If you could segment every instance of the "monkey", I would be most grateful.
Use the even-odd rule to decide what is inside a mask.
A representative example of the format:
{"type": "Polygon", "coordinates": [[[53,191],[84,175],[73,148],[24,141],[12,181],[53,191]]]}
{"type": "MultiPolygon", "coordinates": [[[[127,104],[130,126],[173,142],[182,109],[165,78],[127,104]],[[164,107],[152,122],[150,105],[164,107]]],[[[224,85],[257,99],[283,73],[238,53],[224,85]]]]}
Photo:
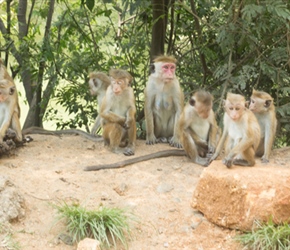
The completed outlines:
{"type": "Polygon", "coordinates": [[[184,96],[180,86],[179,81],[175,74],[177,60],[172,56],[163,55],[156,57],[151,68],[152,72],[149,76],[144,92],[145,98],[145,103],[144,110],[145,114],[146,136],[146,144],[150,145],[161,142],[168,143],[174,147],[181,148],[178,133],[177,123],[184,105],[184,96]]]}
{"type": "MultiPolygon", "coordinates": [[[[12,79],[10,76],[6,78],[8,79],[1,79],[0,82],[0,142],[3,142],[6,132],[10,126],[15,132],[16,134],[15,140],[16,138],[16,141],[21,142],[22,140],[22,136],[21,127],[19,119],[20,115],[20,111],[18,101],[18,97],[16,89],[16,87],[13,81],[10,80],[12,79]]],[[[2,65],[1,66],[1,77],[3,76],[4,77],[2,65]]]]}
{"type": "Polygon", "coordinates": [[[207,156],[214,153],[217,144],[218,134],[218,128],[213,109],[212,110],[213,97],[210,93],[203,90],[199,90],[193,94],[189,101],[184,108],[179,120],[178,125],[181,144],[188,157],[194,162],[200,165],[204,166],[208,166],[208,160],[207,156]]]}
{"type": "Polygon", "coordinates": [[[256,156],[261,157],[261,163],[265,163],[269,162],[269,155],[270,155],[276,133],[277,123],[275,108],[272,97],[267,93],[262,91],[258,91],[253,88],[252,94],[250,98],[250,104],[249,108],[255,115],[260,125],[261,133],[261,139],[260,143],[256,152],[256,156]]]}
{"type": "Polygon", "coordinates": [[[95,135],[96,133],[99,129],[101,124],[100,109],[102,101],[108,87],[111,83],[110,79],[105,73],[101,72],[91,72],[89,75],[89,84],[90,94],[93,96],[97,96],[98,106],[98,115],[93,126],[91,130],[91,134],[95,135]]]}
{"type": "Polygon", "coordinates": [[[100,113],[103,132],[102,134],[105,146],[109,146],[110,150],[115,153],[122,153],[127,156],[135,155],[136,131],[136,122],[135,118],[136,112],[135,99],[133,90],[130,85],[133,79],[133,78],[127,71],[120,69],[111,69],[109,73],[111,80],[111,84],[107,89],[106,94],[102,102],[100,113]],[[121,148],[125,146],[125,150],[121,148]]]}
{"type": "Polygon", "coordinates": [[[223,124],[224,126],[222,136],[218,144],[216,151],[209,161],[209,164],[218,157],[222,150],[226,140],[227,140],[225,147],[225,156],[222,162],[227,166],[225,167],[231,168],[234,163],[234,165],[249,166],[255,166],[255,153],[260,141],[261,136],[260,131],[260,127],[256,117],[246,106],[245,97],[239,94],[234,94],[229,92],[227,95],[226,100],[223,100],[225,113],[224,114],[223,124]]]}

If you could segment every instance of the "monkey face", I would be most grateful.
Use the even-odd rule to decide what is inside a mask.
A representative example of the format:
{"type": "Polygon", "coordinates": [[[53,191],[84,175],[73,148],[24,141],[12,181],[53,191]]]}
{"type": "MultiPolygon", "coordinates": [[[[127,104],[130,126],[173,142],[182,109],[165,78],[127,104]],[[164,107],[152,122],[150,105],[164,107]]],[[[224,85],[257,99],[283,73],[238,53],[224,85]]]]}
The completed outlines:
{"type": "Polygon", "coordinates": [[[175,76],[175,71],[176,67],[174,63],[163,63],[162,68],[161,66],[162,71],[162,75],[164,80],[173,80],[175,76]]]}

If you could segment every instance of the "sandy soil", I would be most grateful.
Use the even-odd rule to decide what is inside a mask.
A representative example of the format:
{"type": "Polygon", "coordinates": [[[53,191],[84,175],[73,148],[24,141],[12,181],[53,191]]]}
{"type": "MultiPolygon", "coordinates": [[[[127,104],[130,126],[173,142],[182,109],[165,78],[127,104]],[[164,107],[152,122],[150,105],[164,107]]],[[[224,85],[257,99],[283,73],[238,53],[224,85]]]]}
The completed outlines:
{"type": "MultiPolygon", "coordinates": [[[[134,238],[130,243],[129,249],[136,250],[184,249],[195,250],[238,250],[243,249],[233,239],[236,232],[216,226],[210,223],[199,213],[191,207],[191,201],[194,189],[204,168],[190,162],[187,158],[182,156],[157,159],[139,163],[119,169],[112,169],[89,172],[83,171],[84,167],[95,164],[110,163],[126,159],[126,156],[114,154],[105,149],[102,142],[94,142],[79,136],[72,136],[32,135],[34,140],[25,146],[18,149],[15,155],[8,157],[2,157],[0,161],[2,175],[7,176],[18,188],[25,200],[26,212],[25,218],[18,222],[12,224],[13,238],[18,241],[24,250],[37,249],[54,249],[59,250],[76,249],[76,245],[72,246],[67,245],[58,239],[59,234],[64,233],[64,229],[60,223],[56,224],[56,210],[50,205],[64,201],[69,204],[76,202],[89,209],[96,209],[101,204],[110,207],[116,207],[128,209],[138,217],[140,222],[133,225],[134,238]]],[[[136,156],[171,148],[165,144],[147,146],[144,141],[137,141],[136,156]]]]}

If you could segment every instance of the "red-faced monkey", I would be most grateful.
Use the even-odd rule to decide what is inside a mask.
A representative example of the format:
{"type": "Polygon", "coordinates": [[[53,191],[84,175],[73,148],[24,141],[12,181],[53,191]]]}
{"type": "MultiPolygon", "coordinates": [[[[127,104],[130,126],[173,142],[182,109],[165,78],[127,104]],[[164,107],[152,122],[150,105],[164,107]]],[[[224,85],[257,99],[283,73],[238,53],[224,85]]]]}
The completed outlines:
{"type": "Polygon", "coordinates": [[[100,110],[102,101],[105,95],[107,89],[111,82],[110,78],[104,73],[102,72],[91,72],[89,75],[89,84],[90,94],[93,96],[97,96],[98,106],[98,115],[92,128],[91,133],[92,134],[94,135],[99,130],[101,123],[100,110]]]}
{"type": "Polygon", "coordinates": [[[238,94],[228,93],[225,101],[224,99],[224,107],[225,111],[224,118],[223,122],[224,126],[222,137],[220,140],[215,153],[212,157],[209,162],[215,160],[221,152],[224,146],[225,141],[227,141],[225,147],[225,156],[223,162],[229,169],[232,165],[253,166],[255,163],[255,153],[260,141],[261,136],[260,131],[260,127],[258,122],[253,112],[249,110],[246,106],[246,102],[243,96],[238,94]]]}
{"type": "Polygon", "coordinates": [[[203,166],[208,166],[208,158],[206,158],[207,154],[209,153],[213,154],[215,150],[217,144],[218,134],[218,128],[214,113],[212,107],[213,96],[208,92],[201,90],[193,94],[189,101],[184,108],[178,123],[179,130],[179,134],[181,138],[181,143],[183,148],[187,154],[190,159],[194,162],[203,166]]]}
{"type": "Polygon", "coordinates": [[[130,84],[133,79],[131,75],[127,71],[119,69],[112,69],[109,73],[111,80],[111,85],[107,89],[106,94],[102,102],[100,113],[101,117],[101,122],[103,130],[103,135],[104,141],[106,146],[109,146],[112,151],[117,153],[122,152],[127,156],[134,155],[135,151],[136,133],[136,129],[135,112],[136,114],[135,99],[133,90],[130,86],[130,84]],[[125,147],[125,149],[121,149],[121,147],[125,147]]]}
{"type": "Polygon", "coordinates": [[[183,108],[184,97],[178,80],[175,74],[176,66],[176,58],[169,56],[159,56],[154,61],[152,71],[150,75],[144,92],[145,96],[145,105],[144,109],[145,113],[146,129],[146,144],[154,144],[160,142],[169,142],[171,146],[177,147],[181,147],[178,136],[178,132],[177,123],[183,108]]]}
{"type": "Polygon", "coordinates": [[[260,125],[261,131],[261,140],[258,148],[256,152],[256,156],[262,157],[261,160],[264,164],[265,163],[269,162],[269,157],[273,144],[276,132],[277,122],[274,103],[273,104],[273,99],[268,93],[261,91],[256,91],[254,88],[250,100],[250,104],[249,108],[255,115],[260,125]]]}
{"type": "MultiPolygon", "coordinates": [[[[20,142],[22,141],[22,137],[21,126],[19,120],[20,113],[19,112],[18,97],[16,89],[14,82],[7,79],[1,79],[0,82],[0,143],[2,142],[8,128],[10,127],[15,131],[16,135],[16,140],[20,142]]],[[[13,78],[9,77],[7,78],[11,79],[13,78]]],[[[0,75],[3,76],[3,74],[0,75]]]]}

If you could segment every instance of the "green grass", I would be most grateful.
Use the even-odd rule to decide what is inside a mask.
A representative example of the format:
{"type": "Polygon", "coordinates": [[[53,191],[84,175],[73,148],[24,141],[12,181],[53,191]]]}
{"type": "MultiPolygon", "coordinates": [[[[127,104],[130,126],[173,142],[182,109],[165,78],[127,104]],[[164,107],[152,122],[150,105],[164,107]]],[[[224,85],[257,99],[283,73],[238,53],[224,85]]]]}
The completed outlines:
{"type": "Polygon", "coordinates": [[[236,239],[246,247],[245,249],[258,250],[290,250],[290,225],[287,223],[283,223],[278,225],[274,224],[272,220],[267,223],[261,224],[263,223],[256,222],[257,227],[250,232],[245,233],[236,237],[236,239]]]}
{"type": "Polygon", "coordinates": [[[109,248],[113,246],[117,248],[118,244],[122,244],[127,250],[128,246],[128,242],[131,238],[131,233],[130,224],[133,220],[133,215],[128,213],[124,210],[117,208],[109,208],[101,206],[96,210],[89,211],[83,207],[79,205],[69,205],[65,203],[62,205],[54,205],[58,212],[58,220],[64,220],[67,230],[73,240],[73,242],[77,242],[87,237],[97,239],[101,244],[102,248],[109,248]]]}

